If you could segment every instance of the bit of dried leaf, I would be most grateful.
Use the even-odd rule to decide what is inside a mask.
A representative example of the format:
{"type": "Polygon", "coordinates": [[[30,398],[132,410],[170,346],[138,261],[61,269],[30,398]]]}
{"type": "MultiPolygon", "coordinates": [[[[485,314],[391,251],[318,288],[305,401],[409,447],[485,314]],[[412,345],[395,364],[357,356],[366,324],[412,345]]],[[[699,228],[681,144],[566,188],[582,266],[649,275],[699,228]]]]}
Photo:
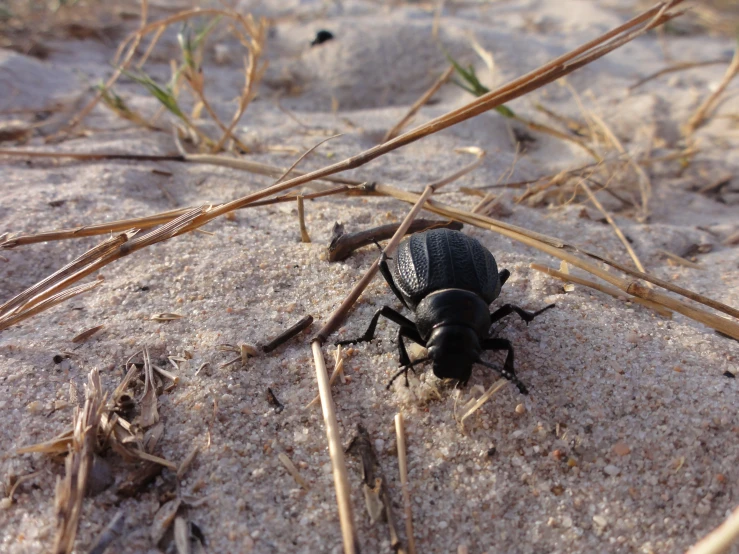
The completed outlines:
{"type": "Polygon", "coordinates": [[[175,519],[174,532],[174,538],[176,549],[179,554],[190,554],[191,550],[190,545],[190,532],[188,523],[186,519],[180,516],[175,519]]]}
{"type": "Polygon", "coordinates": [[[87,554],[104,554],[109,546],[122,535],[125,524],[125,515],[123,511],[118,511],[110,522],[96,540],[87,554]]]}
{"type": "Polygon", "coordinates": [[[371,520],[372,524],[375,524],[383,519],[384,515],[384,505],[380,497],[382,486],[382,479],[376,477],[374,487],[371,487],[364,482],[362,488],[364,495],[366,508],[371,520]]]}
{"type": "Polygon", "coordinates": [[[154,516],[150,531],[150,536],[154,545],[157,545],[165,535],[174,520],[182,502],[180,498],[178,497],[162,505],[154,516]]]}
{"type": "Polygon", "coordinates": [[[197,456],[199,452],[200,448],[196,444],[184,459],[181,463],[177,471],[176,475],[178,480],[181,480],[189,469],[191,465],[197,456]]]}
{"type": "Polygon", "coordinates": [[[294,478],[296,482],[306,490],[309,490],[310,488],[308,484],[305,480],[300,474],[298,470],[287,455],[281,452],[278,454],[278,458],[285,467],[290,475],[294,478]]]}
{"type": "Polygon", "coordinates": [[[158,313],[152,315],[149,319],[156,321],[170,321],[182,319],[184,316],[174,313],[158,313]]]}
{"type": "Polygon", "coordinates": [[[104,325],[99,325],[97,326],[82,332],[71,339],[73,343],[78,343],[83,342],[91,337],[100,330],[104,328],[104,325]]]}

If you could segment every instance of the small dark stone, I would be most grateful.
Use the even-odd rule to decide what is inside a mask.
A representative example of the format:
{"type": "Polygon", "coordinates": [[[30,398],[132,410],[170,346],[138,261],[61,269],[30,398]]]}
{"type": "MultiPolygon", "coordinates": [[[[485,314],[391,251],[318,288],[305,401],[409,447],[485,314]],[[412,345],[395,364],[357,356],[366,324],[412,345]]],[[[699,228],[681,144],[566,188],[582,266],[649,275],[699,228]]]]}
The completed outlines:
{"type": "Polygon", "coordinates": [[[139,288],[139,291],[144,292],[146,292],[150,290],[150,287],[148,286],[143,286],[139,288]]]}
{"type": "Polygon", "coordinates": [[[493,457],[496,453],[497,452],[495,447],[492,447],[488,449],[487,454],[488,457],[493,457]]]}
{"type": "Polygon", "coordinates": [[[56,364],[60,364],[63,361],[64,357],[60,355],[55,355],[53,358],[53,362],[56,364]]]}
{"type": "Polygon", "coordinates": [[[330,32],[326,30],[321,30],[317,32],[315,38],[311,42],[311,46],[314,46],[322,44],[330,40],[334,39],[334,35],[330,32]]]}
{"type": "Polygon", "coordinates": [[[734,379],[735,378],[736,378],[735,374],[729,371],[725,371],[723,374],[725,377],[734,379]]]}

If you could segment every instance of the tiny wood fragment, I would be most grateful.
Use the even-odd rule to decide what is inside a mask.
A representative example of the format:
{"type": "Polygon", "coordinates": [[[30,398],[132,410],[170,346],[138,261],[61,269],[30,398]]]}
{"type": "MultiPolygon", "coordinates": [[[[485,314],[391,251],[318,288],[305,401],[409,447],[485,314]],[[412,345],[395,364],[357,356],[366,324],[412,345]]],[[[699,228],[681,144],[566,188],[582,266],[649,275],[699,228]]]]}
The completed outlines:
{"type": "Polygon", "coordinates": [[[313,321],[313,317],[309,314],[302,318],[302,319],[282,333],[272,339],[262,347],[262,351],[266,353],[271,352],[298,334],[312,325],[313,321]]]}
{"type": "MultiPolygon", "coordinates": [[[[335,225],[331,242],[328,248],[329,261],[340,261],[349,257],[353,251],[382,240],[390,239],[401,225],[399,223],[385,225],[353,233],[344,233],[343,226],[335,225]]],[[[461,230],[463,225],[456,221],[444,221],[438,220],[416,219],[411,224],[406,234],[411,234],[431,229],[444,228],[455,230],[461,230]]]]}

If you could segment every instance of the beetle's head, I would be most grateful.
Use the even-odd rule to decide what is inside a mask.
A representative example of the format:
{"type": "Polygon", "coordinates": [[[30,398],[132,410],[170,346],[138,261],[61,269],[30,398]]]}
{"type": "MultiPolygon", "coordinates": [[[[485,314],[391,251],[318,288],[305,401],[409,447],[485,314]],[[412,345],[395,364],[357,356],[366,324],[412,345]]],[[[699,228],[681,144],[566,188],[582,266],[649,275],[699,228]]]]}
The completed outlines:
{"type": "Polygon", "coordinates": [[[470,327],[460,325],[448,324],[434,328],[427,342],[428,354],[433,363],[433,370],[435,375],[440,378],[453,378],[464,382],[468,380],[471,374],[472,365],[477,362],[482,352],[477,333],[470,327]]]}

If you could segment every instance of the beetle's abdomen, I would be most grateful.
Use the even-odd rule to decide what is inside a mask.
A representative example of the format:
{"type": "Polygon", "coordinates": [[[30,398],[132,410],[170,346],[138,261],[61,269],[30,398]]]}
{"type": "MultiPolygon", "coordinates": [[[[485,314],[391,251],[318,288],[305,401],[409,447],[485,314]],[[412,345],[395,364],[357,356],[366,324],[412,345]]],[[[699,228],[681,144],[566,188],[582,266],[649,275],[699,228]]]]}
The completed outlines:
{"type": "Polygon", "coordinates": [[[394,270],[396,284],[412,308],[432,292],[443,289],[463,289],[477,294],[489,305],[498,295],[500,290],[497,266],[493,255],[476,240],[460,232],[446,229],[437,229],[413,235],[399,246],[394,270]]]}

